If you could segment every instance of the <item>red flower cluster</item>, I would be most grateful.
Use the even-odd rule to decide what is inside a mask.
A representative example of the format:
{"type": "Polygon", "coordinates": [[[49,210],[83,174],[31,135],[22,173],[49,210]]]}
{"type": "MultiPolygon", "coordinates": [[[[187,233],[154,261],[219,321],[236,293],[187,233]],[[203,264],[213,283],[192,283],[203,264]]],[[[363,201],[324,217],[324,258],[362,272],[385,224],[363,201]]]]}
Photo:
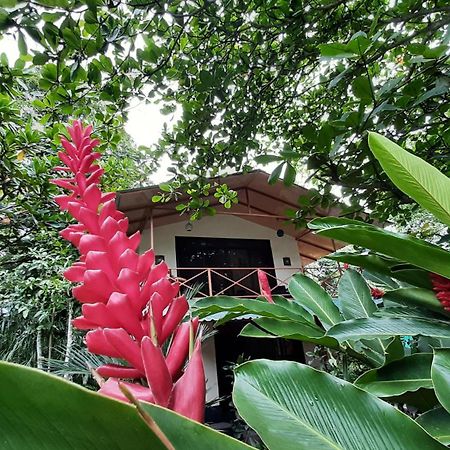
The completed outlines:
{"type": "Polygon", "coordinates": [[[384,296],[385,292],[381,289],[374,287],[370,287],[371,295],[374,299],[380,299],[384,296]]]}
{"type": "Polygon", "coordinates": [[[436,293],[436,297],[440,302],[442,306],[445,310],[450,311],[450,280],[440,275],[436,274],[430,274],[431,279],[433,287],[433,289],[436,293]]]}
{"type": "Polygon", "coordinates": [[[271,290],[267,275],[263,270],[259,269],[258,268],[257,272],[260,290],[262,296],[270,303],[274,303],[271,292],[271,290]]]}
{"type": "Polygon", "coordinates": [[[138,383],[123,383],[136,398],[154,403],[172,409],[183,415],[198,421],[203,421],[205,402],[205,377],[199,337],[194,341],[198,325],[197,319],[181,323],[188,310],[188,302],[184,296],[178,296],[179,286],[168,279],[168,266],[163,262],[155,266],[153,249],[140,255],[136,252],[141,240],[139,232],[127,237],[128,219],[115,207],[115,193],[102,193],[98,186],[103,170],[95,163],[101,154],[93,150],[100,142],[91,138],[92,126],[84,128],[79,120],[67,129],[72,142],[62,137],[61,142],[66,152],[58,152],[59,159],[66,165],[55,170],[72,173],[71,177],[51,180],[55,184],[71,192],[67,195],[60,195],[55,198],[61,209],[69,212],[79,223],[67,226],[60,234],[77,247],[81,258],[63,274],[70,282],[81,283],[73,289],[73,296],[82,303],[82,315],[73,321],[75,328],[89,330],[86,336],[86,343],[90,352],[123,360],[128,364],[107,364],[97,368],[98,375],[109,378],[100,389],[100,393],[126,401],[119,387],[119,379],[146,379],[148,387],[138,383]]]}

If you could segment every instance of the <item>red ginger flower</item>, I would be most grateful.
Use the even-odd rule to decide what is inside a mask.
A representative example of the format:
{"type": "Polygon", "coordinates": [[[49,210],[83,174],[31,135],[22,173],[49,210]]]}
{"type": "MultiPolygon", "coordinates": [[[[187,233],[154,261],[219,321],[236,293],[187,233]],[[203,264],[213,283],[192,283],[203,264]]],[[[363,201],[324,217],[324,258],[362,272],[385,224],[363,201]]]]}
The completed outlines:
{"type": "Polygon", "coordinates": [[[384,296],[385,292],[381,289],[376,287],[370,287],[371,295],[374,299],[380,299],[384,296]]]}
{"type": "Polygon", "coordinates": [[[442,306],[445,310],[450,311],[450,280],[440,275],[436,274],[430,274],[431,282],[432,280],[433,289],[436,293],[436,297],[440,302],[442,306]]]}
{"type": "Polygon", "coordinates": [[[141,240],[140,232],[127,237],[128,219],[115,207],[115,193],[102,193],[98,186],[103,170],[95,163],[101,155],[93,150],[100,142],[91,138],[92,126],[84,128],[80,121],[75,121],[72,127],[67,127],[71,142],[62,136],[61,142],[66,152],[58,152],[59,159],[66,165],[55,169],[69,173],[71,177],[52,180],[54,184],[68,190],[70,194],[54,197],[60,208],[69,212],[79,223],[67,226],[60,234],[78,248],[81,258],[63,273],[69,281],[80,284],[72,290],[75,298],[82,303],[82,315],[72,322],[77,329],[90,330],[86,335],[86,344],[90,352],[124,360],[128,365],[108,364],[98,367],[97,372],[103,377],[109,378],[100,389],[99,393],[126,401],[119,387],[119,379],[147,379],[148,387],[135,383],[123,383],[137,399],[148,401],[166,407],[197,421],[203,421],[205,404],[205,377],[199,337],[190,356],[190,348],[198,327],[198,319],[181,323],[189,308],[186,298],[178,295],[179,285],[168,280],[168,268],[164,261],[155,266],[154,251],[150,250],[141,255],[136,252],[141,240]],[[172,337],[167,352],[163,352],[163,346],[172,337]]]}
{"type": "Polygon", "coordinates": [[[271,292],[271,290],[268,279],[267,275],[263,270],[259,269],[258,268],[257,272],[260,290],[262,296],[270,303],[274,303],[271,292]]]}

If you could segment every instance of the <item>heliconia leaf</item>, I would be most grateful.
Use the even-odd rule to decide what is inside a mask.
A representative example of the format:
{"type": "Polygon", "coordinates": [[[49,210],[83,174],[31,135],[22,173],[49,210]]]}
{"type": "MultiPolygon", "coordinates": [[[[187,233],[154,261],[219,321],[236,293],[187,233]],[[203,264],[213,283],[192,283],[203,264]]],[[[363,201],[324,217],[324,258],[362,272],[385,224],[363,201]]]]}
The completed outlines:
{"type": "Polygon", "coordinates": [[[369,318],[377,309],[377,308],[371,296],[370,290],[362,276],[352,269],[348,269],[344,273],[339,282],[338,288],[338,292],[342,313],[345,319],[362,318],[369,318]]]}
{"type": "Polygon", "coordinates": [[[317,345],[322,345],[331,348],[339,348],[339,343],[333,338],[327,337],[322,329],[310,323],[300,323],[287,320],[281,320],[262,317],[253,320],[242,329],[240,336],[251,337],[276,338],[279,337],[313,343],[317,345]]]}
{"type": "Polygon", "coordinates": [[[295,302],[296,302],[317,316],[326,329],[329,328],[342,320],[342,317],[338,309],[327,292],[320,286],[310,278],[302,274],[296,274],[291,279],[289,283],[289,290],[295,302]]]}
{"type": "Polygon", "coordinates": [[[393,406],[358,388],[349,383],[325,373],[295,362],[283,361],[255,360],[241,365],[235,371],[235,380],[233,392],[233,399],[240,415],[250,426],[256,430],[270,450],[339,450],[398,449],[419,450],[444,449],[445,447],[429,435],[411,419],[393,406]]]}
{"type": "Polygon", "coordinates": [[[406,306],[412,306],[425,308],[437,312],[441,314],[450,316],[450,313],[444,310],[441,304],[434,294],[436,293],[428,289],[414,288],[401,288],[392,290],[385,293],[383,300],[397,303],[406,306]]]}
{"type": "Polygon", "coordinates": [[[450,413],[450,348],[434,349],[434,355],[432,364],[431,373],[436,395],[443,407],[450,413]]]}
{"type": "Polygon", "coordinates": [[[450,328],[447,322],[436,320],[419,319],[414,317],[371,317],[367,319],[357,319],[341,322],[328,330],[327,335],[335,338],[340,342],[348,340],[371,339],[381,338],[393,336],[415,336],[420,335],[441,338],[450,338],[450,328]]]}
{"type": "MultiPolygon", "coordinates": [[[[166,446],[158,439],[139,416],[135,407],[99,394],[63,379],[32,368],[0,362],[0,435],[2,450],[103,450],[107,449],[124,450],[167,450],[166,446]]],[[[215,450],[244,450],[252,447],[164,408],[144,402],[140,405],[158,425],[176,450],[196,449],[201,450],[210,450],[212,443],[215,450]]],[[[124,383],[129,390],[135,393],[136,386],[131,383],[124,383]]],[[[111,388],[118,383],[111,379],[111,388]]],[[[140,386],[149,393],[150,389],[140,386]]]]}
{"type": "Polygon", "coordinates": [[[278,296],[273,296],[274,303],[268,303],[264,298],[254,299],[246,299],[224,296],[217,296],[201,299],[196,301],[192,308],[192,312],[197,315],[202,319],[214,314],[224,312],[237,313],[229,317],[230,319],[241,315],[254,314],[272,318],[291,320],[302,323],[313,323],[311,314],[304,309],[300,304],[283,298],[278,296]]]}
{"type": "Polygon", "coordinates": [[[317,218],[308,223],[308,227],[320,235],[363,247],[393,258],[406,262],[431,272],[439,274],[450,279],[450,253],[435,245],[409,235],[396,233],[379,228],[373,225],[350,219],[334,217],[328,217],[326,218],[317,218]]]}
{"type": "Polygon", "coordinates": [[[432,436],[440,442],[445,445],[450,445],[450,413],[443,408],[439,407],[428,411],[417,418],[416,422],[420,425],[432,436]]]}
{"type": "MultiPolygon", "coordinates": [[[[338,293],[342,313],[345,319],[364,318],[368,318],[378,310],[372,298],[370,290],[363,277],[357,272],[351,269],[347,269],[344,273],[338,285],[338,293]]],[[[383,364],[385,360],[385,356],[389,342],[385,339],[375,339],[371,341],[363,341],[363,348],[359,351],[364,353],[374,365],[378,366],[383,364]]]]}
{"type": "Polygon", "coordinates": [[[354,384],[359,387],[379,397],[384,397],[397,396],[409,391],[416,391],[421,388],[433,389],[433,384],[431,378],[431,371],[432,353],[417,353],[394,361],[380,368],[370,370],[359,377],[354,384]]]}
{"type": "Polygon", "coordinates": [[[408,152],[390,140],[376,133],[371,132],[369,135],[369,146],[372,152],[378,160],[386,173],[395,185],[401,190],[434,215],[446,225],[450,226],[450,179],[433,166],[422,159],[408,152]]]}

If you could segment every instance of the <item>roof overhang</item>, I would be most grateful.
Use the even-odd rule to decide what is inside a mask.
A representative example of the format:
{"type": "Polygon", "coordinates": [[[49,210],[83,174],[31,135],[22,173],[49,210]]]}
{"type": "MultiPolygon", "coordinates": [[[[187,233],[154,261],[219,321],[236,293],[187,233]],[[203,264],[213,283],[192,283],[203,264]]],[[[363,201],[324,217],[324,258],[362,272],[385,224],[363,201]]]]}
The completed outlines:
{"type": "MultiPolygon", "coordinates": [[[[287,209],[296,210],[300,208],[298,199],[308,193],[308,189],[297,185],[287,187],[280,179],[273,185],[268,184],[268,174],[260,170],[249,172],[229,175],[225,177],[215,178],[210,180],[219,183],[226,183],[229,188],[235,190],[238,195],[238,203],[230,209],[226,209],[212,196],[207,197],[211,206],[215,207],[218,214],[233,215],[274,230],[282,229],[284,233],[295,238],[299,245],[299,250],[305,264],[309,263],[342,247],[344,244],[313,234],[307,229],[298,229],[291,223],[287,223],[288,218],[286,214],[287,209]]],[[[181,196],[176,200],[165,203],[152,203],[152,197],[160,192],[159,185],[117,192],[117,201],[118,209],[125,213],[129,220],[129,233],[152,227],[157,227],[176,222],[189,220],[186,215],[182,215],[175,209],[176,205],[187,200],[187,196],[181,196]]],[[[316,216],[337,216],[342,212],[338,207],[316,210],[316,216]]]]}

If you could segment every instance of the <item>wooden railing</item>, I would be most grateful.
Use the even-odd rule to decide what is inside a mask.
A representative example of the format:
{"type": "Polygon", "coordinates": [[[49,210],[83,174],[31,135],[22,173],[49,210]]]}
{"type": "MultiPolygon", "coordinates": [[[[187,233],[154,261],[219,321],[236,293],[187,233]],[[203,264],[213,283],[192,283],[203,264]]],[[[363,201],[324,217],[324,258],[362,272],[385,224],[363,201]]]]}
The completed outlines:
{"type": "Polygon", "coordinates": [[[261,295],[259,289],[257,274],[258,269],[265,272],[269,281],[273,294],[289,296],[288,285],[291,278],[294,274],[299,272],[307,274],[318,280],[324,288],[328,288],[327,284],[333,284],[334,276],[328,276],[319,281],[312,271],[307,268],[281,267],[265,267],[261,268],[251,267],[205,267],[197,268],[179,267],[177,268],[172,268],[170,272],[171,277],[174,281],[178,281],[182,292],[190,291],[194,293],[194,297],[199,298],[218,295],[227,295],[242,298],[255,298],[261,295]]]}

